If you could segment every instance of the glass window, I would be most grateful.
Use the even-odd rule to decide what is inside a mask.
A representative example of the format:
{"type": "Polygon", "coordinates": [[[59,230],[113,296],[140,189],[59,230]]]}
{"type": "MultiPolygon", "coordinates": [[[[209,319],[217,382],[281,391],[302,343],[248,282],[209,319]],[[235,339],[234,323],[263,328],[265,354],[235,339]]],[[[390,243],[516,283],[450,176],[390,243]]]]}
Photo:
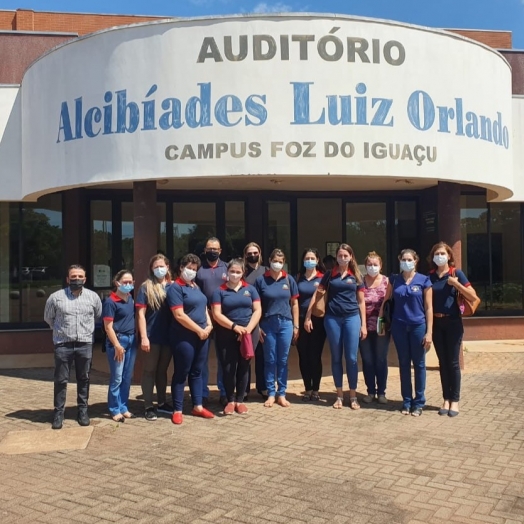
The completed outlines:
{"type": "Polygon", "coordinates": [[[291,252],[291,236],[290,213],[290,206],[289,202],[277,201],[267,201],[268,216],[267,231],[267,248],[265,254],[267,258],[275,248],[281,249],[284,253],[287,261],[284,269],[288,270],[288,264],[293,255],[291,252]]]}
{"type": "Polygon", "coordinates": [[[222,258],[225,260],[243,256],[243,249],[246,243],[245,234],[245,220],[244,201],[225,201],[225,245],[223,246],[223,251],[222,258]]]}
{"type": "Polygon", "coordinates": [[[22,248],[21,291],[20,297],[21,303],[21,322],[42,322],[45,303],[49,295],[62,287],[63,240],[62,229],[62,194],[53,194],[42,197],[35,203],[24,203],[22,207],[22,248]]]}
{"type": "Polygon", "coordinates": [[[176,263],[178,259],[188,253],[194,253],[200,256],[203,252],[207,238],[212,236],[216,236],[216,208],[215,203],[190,202],[173,204],[173,236],[174,262],[176,263]]]}
{"type": "Polygon", "coordinates": [[[488,213],[486,199],[485,195],[461,195],[461,225],[462,267],[472,285],[483,302],[480,307],[484,308],[488,307],[490,276],[489,264],[488,225],[487,219],[488,213]]]}
{"type": "Polygon", "coordinates": [[[167,237],[166,214],[166,204],[163,202],[159,202],[157,205],[157,214],[159,222],[159,245],[158,249],[160,249],[163,253],[167,255],[167,237]]]}
{"type": "MultiPolygon", "coordinates": [[[[396,258],[402,249],[411,248],[418,252],[418,237],[417,218],[416,214],[417,210],[416,202],[412,201],[395,201],[395,218],[393,242],[393,253],[396,258]]],[[[398,273],[399,267],[395,260],[395,264],[391,263],[391,270],[398,273]]]]}
{"type": "Polygon", "coordinates": [[[131,202],[122,202],[122,260],[121,267],[132,271],[134,266],[134,204],[131,202]]]}
{"type": "Polygon", "coordinates": [[[21,322],[21,317],[20,284],[21,280],[20,276],[21,270],[19,262],[19,204],[4,202],[0,202],[0,323],[21,322]]]}
{"type": "MultiPolygon", "coordinates": [[[[322,259],[327,255],[327,248],[329,243],[340,244],[342,241],[342,200],[337,198],[300,198],[297,202],[298,251],[297,256],[300,257],[304,249],[311,248],[317,248],[322,259]]],[[[301,267],[301,262],[298,258],[298,267],[301,267]]]]}
{"type": "Polygon", "coordinates": [[[91,258],[93,281],[94,288],[105,288],[109,289],[111,287],[112,255],[112,201],[91,201],[91,258]]]}
{"type": "Polygon", "coordinates": [[[388,267],[387,250],[386,209],[386,203],[346,203],[346,241],[353,248],[362,273],[365,273],[364,261],[367,255],[370,251],[374,251],[378,253],[382,259],[383,263],[383,271],[386,272],[388,267]]]}

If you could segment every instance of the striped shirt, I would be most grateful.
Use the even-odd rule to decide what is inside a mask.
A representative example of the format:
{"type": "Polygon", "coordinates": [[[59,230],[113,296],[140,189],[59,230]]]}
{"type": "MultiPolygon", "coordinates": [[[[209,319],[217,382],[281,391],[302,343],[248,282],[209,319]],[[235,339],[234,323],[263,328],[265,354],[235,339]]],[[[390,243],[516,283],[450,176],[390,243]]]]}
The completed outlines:
{"type": "Polygon", "coordinates": [[[81,342],[92,343],[93,341],[95,326],[95,321],[101,317],[102,311],[102,304],[98,295],[94,292],[85,288],[78,295],[74,295],[71,291],[69,286],[50,295],[46,303],[44,311],[44,320],[53,330],[53,341],[55,345],[67,342],[81,342]]]}

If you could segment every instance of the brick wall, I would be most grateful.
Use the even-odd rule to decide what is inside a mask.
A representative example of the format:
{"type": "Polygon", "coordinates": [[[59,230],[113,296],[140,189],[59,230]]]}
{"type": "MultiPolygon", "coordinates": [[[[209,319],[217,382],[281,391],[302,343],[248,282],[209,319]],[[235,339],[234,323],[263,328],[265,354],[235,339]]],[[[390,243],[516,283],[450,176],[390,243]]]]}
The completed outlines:
{"type": "Polygon", "coordinates": [[[449,31],[477,41],[496,49],[512,49],[512,33],[509,31],[488,31],[470,30],[454,29],[449,31]]]}

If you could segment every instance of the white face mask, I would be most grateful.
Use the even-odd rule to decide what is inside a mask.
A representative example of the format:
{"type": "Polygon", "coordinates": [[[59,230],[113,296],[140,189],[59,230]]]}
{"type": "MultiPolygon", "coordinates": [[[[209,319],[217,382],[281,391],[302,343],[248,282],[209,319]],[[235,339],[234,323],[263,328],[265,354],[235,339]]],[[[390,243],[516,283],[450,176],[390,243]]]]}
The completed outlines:
{"type": "Polygon", "coordinates": [[[367,274],[372,277],[373,277],[377,276],[380,272],[380,268],[379,266],[371,265],[367,265],[366,268],[367,274]]]}
{"type": "Polygon", "coordinates": [[[276,272],[277,272],[281,271],[283,267],[283,263],[277,262],[271,262],[270,265],[271,269],[276,272]]]}
{"type": "Polygon", "coordinates": [[[438,266],[444,266],[448,261],[448,256],[446,255],[435,255],[433,258],[433,262],[438,266]]]}
{"type": "Polygon", "coordinates": [[[415,266],[415,262],[413,261],[401,261],[400,263],[400,267],[401,271],[408,272],[414,270],[415,266]]]}
{"type": "Polygon", "coordinates": [[[239,283],[242,278],[242,275],[240,274],[230,274],[232,273],[228,274],[228,279],[231,283],[235,284],[239,283]]]}
{"type": "Polygon", "coordinates": [[[161,278],[165,277],[168,271],[167,267],[164,266],[160,266],[153,269],[153,272],[156,278],[161,278]]]}
{"type": "Polygon", "coordinates": [[[337,260],[337,264],[340,266],[344,267],[348,266],[350,261],[349,259],[345,259],[338,257],[337,260]]]}
{"type": "Polygon", "coordinates": [[[182,279],[186,281],[186,282],[190,282],[194,280],[196,276],[197,272],[193,270],[186,267],[182,270],[181,275],[182,279]]]}

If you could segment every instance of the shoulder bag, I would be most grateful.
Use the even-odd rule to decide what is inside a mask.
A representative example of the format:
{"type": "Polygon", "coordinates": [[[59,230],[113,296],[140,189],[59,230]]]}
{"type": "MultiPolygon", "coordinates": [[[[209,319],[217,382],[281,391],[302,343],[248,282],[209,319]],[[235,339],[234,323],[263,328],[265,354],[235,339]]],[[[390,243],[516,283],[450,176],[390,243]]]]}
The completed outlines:
{"type": "Polygon", "coordinates": [[[316,317],[321,318],[325,317],[327,302],[329,286],[331,278],[331,271],[330,271],[326,289],[321,293],[319,295],[319,291],[317,288],[316,294],[316,298],[311,310],[311,314],[316,317]]]}
{"type": "MultiPolygon", "coordinates": [[[[477,296],[472,300],[467,298],[456,289],[456,299],[459,310],[462,316],[466,317],[473,316],[481,302],[481,299],[477,296]]],[[[451,276],[455,277],[456,273],[456,269],[452,267],[452,274],[451,276]]]]}
{"type": "Polygon", "coordinates": [[[394,285],[396,278],[392,278],[389,283],[391,284],[392,290],[390,298],[384,301],[383,306],[383,316],[385,327],[385,329],[389,330],[391,326],[394,307],[394,300],[393,295],[394,289],[394,285]]]}

